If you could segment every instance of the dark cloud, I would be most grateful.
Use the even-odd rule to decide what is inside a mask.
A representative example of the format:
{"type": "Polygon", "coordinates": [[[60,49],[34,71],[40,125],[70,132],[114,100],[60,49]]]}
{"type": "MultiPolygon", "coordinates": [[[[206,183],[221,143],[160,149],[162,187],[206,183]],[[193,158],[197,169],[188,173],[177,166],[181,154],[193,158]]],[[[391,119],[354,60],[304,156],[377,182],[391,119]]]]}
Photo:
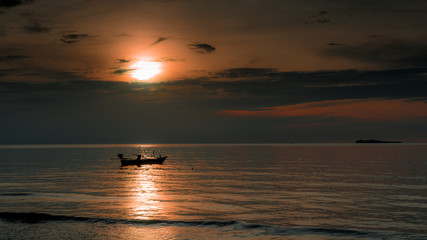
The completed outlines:
{"type": "MultiPolygon", "coordinates": [[[[5,69],[1,70],[1,63],[0,66],[0,75],[9,76],[11,75],[20,77],[24,81],[43,81],[42,78],[48,81],[52,81],[52,79],[60,79],[66,81],[75,81],[85,79],[82,75],[82,71],[62,71],[41,66],[39,67],[31,66],[31,64],[20,65],[19,63],[12,64],[20,67],[5,69]]],[[[17,81],[17,78],[12,78],[8,79],[4,78],[1,80],[8,81],[17,81]]],[[[24,60],[23,56],[18,59],[12,61],[22,61],[24,60]]]]}
{"type": "Polygon", "coordinates": [[[64,37],[62,38],[69,40],[78,40],[80,39],[89,37],[89,34],[67,34],[62,36],[64,37]]]}
{"type": "MultiPolygon", "coordinates": [[[[205,80],[195,79],[158,83],[127,83],[115,82],[77,81],[39,84],[23,83],[15,85],[14,89],[22,95],[40,93],[40,97],[59,96],[65,97],[72,94],[68,99],[76,98],[75,94],[79,94],[96,96],[95,92],[103,93],[108,92],[112,94],[132,94],[136,97],[140,96],[156,102],[172,102],[176,101],[187,102],[197,102],[213,111],[230,108],[237,109],[278,106],[303,103],[335,100],[379,98],[386,99],[417,98],[426,98],[427,80],[427,68],[378,71],[359,71],[355,70],[310,72],[278,72],[273,69],[259,69],[241,68],[224,70],[205,80]],[[238,78],[238,81],[223,81],[219,76],[238,78]],[[150,87],[154,87],[157,91],[152,91],[150,87]]],[[[116,69],[113,74],[123,74],[133,70],[132,69],[116,69]]],[[[8,91],[4,91],[4,97],[9,92],[11,98],[18,96],[8,91]]],[[[4,72],[18,72],[13,69],[5,69],[4,72]]],[[[9,82],[2,85],[12,86],[9,82]]]]}
{"type": "Polygon", "coordinates": [[[324,15],[328,14],[328,11],[322,10],[319,13],[306,18],[300,19],[301,20],[302,20],[304,24],[324,24],[331,23],[331,20],[326,18],[320,18],[325,16],[324,15]]]}
{"type": "Polygon", "coordinates": [[[23,26],[24,31],[31,34],[34,33],[43,33],[48,32],[52,29],[51,28],[44,26],[42,26],[39,22],[35,21],[32,22],[32,23],[23,26]]]}
{"type": "Polygon", "coordinates": [[[3,61],[12,61],[25,59],[29,58],[28,56],[18,55],[7,55],[5,56],[0,56],[0,62],[3,61]]]}
{"type": "Polygon", "coordinates": [[[132,61],[132,59],[117,59],[117,63],[119,63],[119,66],[117,66],[117,69],[112,72],[112,74],[116,74],[121,75],[134,70],[135,69],[130,69],[122,68],[123,66],[123,64],[128,63],[132,61]]]}
{"type": "Polygon", "coordinates": [[[216,49],[216,48],[209,44],[205,43],[191,43],[193,44],[189,44],[190,49],[191,49],[197,52],[202,54],[209,53],[213,53],[216,49]]]}
{"type": "MultiPolygon", "coordinates": [[[[138,94],[143,93],[145,98],[149,95],[152,101],[170,102],[179,101],[187,102],[198,101],[216,109],[221,109],[230,107],[239,109],[246,108],[277,106],[318,101],[350,99],[380,98],[389,99],[412,98],[427,98],[427,68],[419,68],[392,70],[370,71],[347,70],[341,71],[293,72],[279,72],[275,69],[263,68],[234,68],[215,73],[204,79],[188,79],[170,82],[148,83],[130,83],[95,81],[77,81],[50,83],[22,83],[15,86],[29,86],[27,94],[34,94],[33,88],[42,91],[56,91],[58,95],[65,96],[71,91],[80,89],[79,93],[91,95],[93,91],[127,94],[138,94]],[[157,91],[149,90],[153,86],[157,91]],[[135,92],[139,88],[142,92],[135,92]]],[[[20,69],[0,69],[0,75],[20,72],[20,69]]],[[[112,74],[124,74],[134,69],[116,69],[112,74]]],[[[73,79],[72,76],[63,75],[63,79],[73,79]]],[[[26,88],[21,90],[21,94],[25,94],[26,88]]],[[[9,83],[2,83],[9,86],[9,83]]]]}
{"type": "Polygon", "coordinates": [[[213,72],[213,77],[216,78],[254,78],[267,77],[271,77],[277,73],[277,70],[270,68],[231,68],[233,69],[229,69],[214,73],[213,72]]]}
{"type": "Polygon", "coordinates": [[[35,1],[31,0],[0,0],[0,9],[1,7],[6,8],[14,7],[28,3],[31,3],[35,1]]]}
{"type": "Polygon", "coordinates": [[[118,69],[114,71],[113,70],[113,74],[120,74],[118,75],[124,74],[128,72],[134,70],[132,69],[118,69]]]}
{"type": "Polygon", "coordinates": [[[365,62],[371,62],[380,63],[387,67],[399,68],[410,67],[422,67],[427,66],[427,44],[425,41],[419,42],[395,39],[387,39],[381,38],[377,41],[372,41],[355,45],[330,43],[327,45],[332,46],[324,50],[323,54],[330,57],[331,56],[347,58],[365,62]]]}
{"type": "Polygon", "coordinates": [[[130,59],[117,59],[117,62],[120,63],[127,63],[133,61],[130,59]]]}
{"type": "Polygon", "coordinates": [[[63,38],[60,39],[63,43],[70,44],[78,42],[77,40],[67,40],[63,38]]]}
{"type": "MultiPolygon", "coordinates": [[[[204,82],[204,87],[211,87],[220,88],[220,92],[230,97],[228,100],[232,106],[231,96],[236,96],[236,100],[240,99],[239,104],[245,103],[243,107],[256,106],[273,106],[318,101],[346,99],[381,98],[417,98],[426,96],[424,89],[427,89],[427,68],[420,68],[418,69],[386,70],[382,71],[359,71],[355,70],[339,71],[299,72],[274,72],[274,70],[261,71],[258,69],[247,69],[241,74],[226,74],[225,76],[234,76],[236,77],[249,76],[238,81],[230,82],[204,82]]],[[[227,70],[217,74],[222,75],[227,70]]]]}
{"type": "Polygon", "coordinates": [[[425,89],[427,89],[427,68],[393,70],[375,71],[360,71],[356,70],[334,71],[302,72],[279,72],[273,69],[242,68],[225,70],[217,73],[213,73],[211,77],[203,80],[193,79],[159,84],[158,88],[164,90],[172,100],[178,88],[183,90],[183,98],[191,96],[201,102],[211,99],[222,108],[232,108],[239,109],[263,107],[269,107],[318,101],[375,98],[395,99],[406,98],[419,98],[426,97],[425,89]],[[186,89],[195,89],[199,89],[188,94],[186,89]]]}
{"type": "Polygon", "coordinates": [[[66,34],[62,36],[61,41],[68,44],[79,42],[80,40],[89,38],[95,36],[92,36],[88,34],[66,34]]]}
{"type": "Polygon", "coordinates": [[[163,37],[159,37],[158,39],[151,44],[151,46],[153,46],[162,42],[168,39],[169,38],[163,37]]]}
{"type": "Polygon", "coordinates": [[[318,19],[317,22],[318,23],[322,24],[329,23],[332,21],[329,19],[318,19]]]}
{"type": "Polygon", "coordinates": [[[313,24],[317,23],[320,24],[324,24],[331,23],[331,20],[329,19],[316,19],[314,20],[306,20],[305,19],[304,24],[313,24]]]}

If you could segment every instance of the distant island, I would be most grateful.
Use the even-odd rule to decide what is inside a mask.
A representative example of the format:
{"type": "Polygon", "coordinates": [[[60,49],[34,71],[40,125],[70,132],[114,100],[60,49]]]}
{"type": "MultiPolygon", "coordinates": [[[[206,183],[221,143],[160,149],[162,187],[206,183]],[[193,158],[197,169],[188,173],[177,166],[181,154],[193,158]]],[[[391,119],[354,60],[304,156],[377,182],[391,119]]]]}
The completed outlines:
{"type": "Polygon", "coordinates": [[[400,141],[387,141],[377,140],[371,139],[369,140],[358,140],[354,143],[403,143],[400,141]]]}

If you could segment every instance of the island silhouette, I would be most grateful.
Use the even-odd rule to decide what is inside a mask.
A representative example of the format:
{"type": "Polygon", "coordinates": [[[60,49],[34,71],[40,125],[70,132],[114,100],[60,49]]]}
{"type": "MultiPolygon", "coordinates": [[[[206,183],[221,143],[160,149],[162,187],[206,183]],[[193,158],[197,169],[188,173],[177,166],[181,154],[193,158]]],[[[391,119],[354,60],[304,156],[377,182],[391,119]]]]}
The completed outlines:
{"type": "Polygon", "coordinates": [[[358,139],[360,140],[355,141],[355,143],[403,143],[400,141],[385,141],[372,139],[366,140],[358,139]]]}

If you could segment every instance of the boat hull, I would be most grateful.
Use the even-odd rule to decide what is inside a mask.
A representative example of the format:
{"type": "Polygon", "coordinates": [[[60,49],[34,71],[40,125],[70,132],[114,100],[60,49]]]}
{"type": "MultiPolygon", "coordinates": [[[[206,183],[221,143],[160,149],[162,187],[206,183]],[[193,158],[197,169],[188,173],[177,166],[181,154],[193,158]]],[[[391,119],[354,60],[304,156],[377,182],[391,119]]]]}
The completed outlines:
{"type": "Polygon", "coordinates": [[[152,158],[138,159],[121,159],[121,166],[125,166],[136,165],[138,166],[148,164],[164,164],[162,163],[166,160],[167,156],[163,157],[152,158]]]}

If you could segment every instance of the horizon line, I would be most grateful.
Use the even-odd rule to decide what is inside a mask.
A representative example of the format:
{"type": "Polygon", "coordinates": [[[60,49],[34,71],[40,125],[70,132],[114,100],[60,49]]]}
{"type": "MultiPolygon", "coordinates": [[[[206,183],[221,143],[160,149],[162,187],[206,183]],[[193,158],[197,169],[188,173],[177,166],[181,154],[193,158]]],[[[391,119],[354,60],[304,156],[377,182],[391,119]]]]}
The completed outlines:
{"type": "Polygon", "coordinates": [[[423,145],[427,144],[427,142],[413,142],[391,143],[366,143],[344,142],[303,142],[289,142],[287,143],[125,143],[127,144],[121,143],[113,144],[115,143],[101,144],[97,143],[79,144],[72,143],[62,144],[49,144],[45,143],[39,144],[0,144],[0,149],[15,148],[47,148],[54,147],[56,148],[61,147],[68,148],[83,147],[87,148],[94,147],[98,148],[117,147],[158,147],[170,145],[178,146],[203,145],[254,145],[357,145],[364,146],[393,145],[423,145]]]}

